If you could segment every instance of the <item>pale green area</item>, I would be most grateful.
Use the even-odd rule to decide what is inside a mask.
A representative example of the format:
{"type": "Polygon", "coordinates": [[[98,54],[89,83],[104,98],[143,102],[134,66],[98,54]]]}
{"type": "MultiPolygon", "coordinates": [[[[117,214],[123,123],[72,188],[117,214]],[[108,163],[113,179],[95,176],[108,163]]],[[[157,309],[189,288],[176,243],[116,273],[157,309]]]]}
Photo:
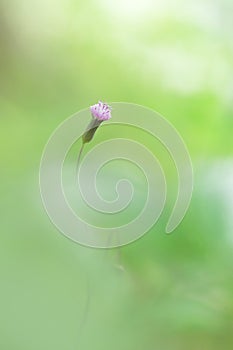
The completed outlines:
{"type": "MultiPolygon", "coordinates": [[[[148,1],[122,1],[23,0],[5,1],[0,4],[1,117],[1,147],[0,151],[1,173],[0,312],[0,350],[100,350],[104,349],[141,350],[213,350],[233,348],[233,284],[232,179],[233,86],[232,3],[226,0],[205,1],[148,1]],[[138,103],[155,109],[173,123],[183,137],[190,151],[194,166],[195,182],[193,198],[189,211],[179,228],[170,236],[163,234],[169,210],[165,212],[160,221],[146,236],[121,250],[126,273],[122,273],[114,268],[118,252],[114,250],[108,253],[79,246],[61,235],[50,222],[44,211],[39,194],[38,175],[40,158],[47,139],[60,122],[77,111],[94,103],[99,99],[138,103]],[[80,328],[86,296],[87,278],[90,282],[91,302],[86,323],[80,328]]],[[[150,140],[144,134],[139,141],[150,144],[150,140]]],[[[169,168],[165,153],[162,162],[169,168]]]]}

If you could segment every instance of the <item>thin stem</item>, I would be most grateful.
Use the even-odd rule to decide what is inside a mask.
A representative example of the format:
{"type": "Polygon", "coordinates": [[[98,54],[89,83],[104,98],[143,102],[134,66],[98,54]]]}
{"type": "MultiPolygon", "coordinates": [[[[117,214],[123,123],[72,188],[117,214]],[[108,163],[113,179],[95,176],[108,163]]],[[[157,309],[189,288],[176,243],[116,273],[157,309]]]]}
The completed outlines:
{"type": "Polygon", "coordinates": [[[85,143],[82,143],[81,149],[80,149],[77,161],[76,172],[75,179],[78,184],[78,172],[80,164],[81,158],[83,151],[85,143]]]}
{"type": "Polygon", "coordinates": [[[120,243],[119,236],[117,236],[117,243],[118,245],[116,249],[117,249],[117,264],[115,264],[115,267],[124,272],[125,272],[125,270],[122,260],[121,248],[120,243]]]}
{"type": "MultiPolygon", "coordinates": [[[[122,261],[122,253],[121,255],[122,250],[121,249],[119,236],[117,234],[117,245],[114,249],[115,252],[116,250],[116,254],[114,267],[123,272],[126,272],[125,268],[122,261]]],[[[112,238],[110,235],[107,241],[106,254],[107,256],[108,254],[108,248],[109,246],[112,242],[112,238]]]]}
{"type": "MultiPolygon", "coordinates": [[[[84,328],[86,324],[87,319],[89,314],[90,303],[91,299],[91,295],[90,278],[88,275],[87,271],[86,273],[86,299],[84,303],[84,306],[83,313],[79,329],[80,333],[82,333],[84,328]]],[[[83,142],[79,152],[77,162],[75,179],[78,185],[78,173],[81,160],[81,158],[85,144],[85,142],[83,142]]]]}

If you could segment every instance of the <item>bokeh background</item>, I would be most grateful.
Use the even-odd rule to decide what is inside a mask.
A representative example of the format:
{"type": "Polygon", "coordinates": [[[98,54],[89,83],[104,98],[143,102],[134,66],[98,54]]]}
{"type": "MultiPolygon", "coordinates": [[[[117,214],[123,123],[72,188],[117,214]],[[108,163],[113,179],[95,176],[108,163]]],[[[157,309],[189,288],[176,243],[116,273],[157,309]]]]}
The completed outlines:
{"type": "MultiPolygon", "coordinates": [[[[1,196],[0,291],[0,348],[6,350],[114,349],[141,350],[199,349],[212,350],[233,348],[233,177],[232,142],[233,122],[233,14],[232,0],[203,1],[185,0],[88,0],[84,1],[64,0],[18,0],[12,1],[2,0],[0,6],[0,69],[1,73],[0,158],[1,162],[0,185],[1,196]],[[184,220],[172,235],[164,235],[164,228],[169,213],[164,214],[158,224],[140,240],[119,250],[103,251],[80,246],[60,234],[46,216],[40,198],[38,178],[40,160],[43,149],[52,131],[70,115],[100,100],[130,102],[150,107],[165,116],[178,130],[187,144],[193,163],[195,180],[193,197],[190,208],[184,220]],[[125,273],[115,268],[118,258],[124,266],[125,273]],[[86,314],[87,294],[90,298],[86,314]]],[[[139,138],[146,143],[147,135],[139,138]]]]}

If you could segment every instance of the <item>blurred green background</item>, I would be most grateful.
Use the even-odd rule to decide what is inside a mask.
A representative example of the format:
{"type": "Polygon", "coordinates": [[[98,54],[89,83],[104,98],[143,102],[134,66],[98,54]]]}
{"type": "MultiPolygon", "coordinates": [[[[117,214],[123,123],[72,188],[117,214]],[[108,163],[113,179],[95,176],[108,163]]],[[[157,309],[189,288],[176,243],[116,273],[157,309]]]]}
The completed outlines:
{"type": "Polygon", "coordinates": [[[233,46],[232,42],[233,22],[233,6],[230,0],[203,1],[101,0],[76,1],[72,0],[20,0],[10,1],[2,0],[0,6],[0,33],[1,109],[0,148],[1,170],[0,177],[1,205],[0,282],[0,348],[4,350],[117,349],[137,350],[204,349],[233,349],[233,198],[233,162],[232,158],[233,106],[233,46]],[[165,116],[178,130],[187,144],[193,163],[195,180],[193,197],[190,208],[184,220],[172,235],[165,235],[166,213],[156,226],[140,240],[121,249],[121,260],[127,272],[123,273],[115,268],[119,251],[103,251],[83,247],[62,236],[50,222],[41,203],[38,181],[39,165],[43,149],[52,131],[67,117],[99,100],[130,102],[150,107],[165,116]],[[88,287],[90,291],[90,303],[87,318],[83,321],[88,287]]]}

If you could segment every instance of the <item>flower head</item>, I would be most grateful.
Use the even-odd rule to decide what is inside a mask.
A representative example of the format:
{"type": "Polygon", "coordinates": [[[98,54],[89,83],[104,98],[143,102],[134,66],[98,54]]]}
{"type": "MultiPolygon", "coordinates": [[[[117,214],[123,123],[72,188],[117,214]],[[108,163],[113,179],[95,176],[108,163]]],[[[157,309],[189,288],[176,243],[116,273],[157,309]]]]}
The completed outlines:
{"type": "Polygon", "coordinates": [[[105,103],[104,103],[100,101],[98,103],[90,107],[91,113],[94,118],[100,121],[104,121],[110,119],[111,117],[111,107],[105,103]]]}

